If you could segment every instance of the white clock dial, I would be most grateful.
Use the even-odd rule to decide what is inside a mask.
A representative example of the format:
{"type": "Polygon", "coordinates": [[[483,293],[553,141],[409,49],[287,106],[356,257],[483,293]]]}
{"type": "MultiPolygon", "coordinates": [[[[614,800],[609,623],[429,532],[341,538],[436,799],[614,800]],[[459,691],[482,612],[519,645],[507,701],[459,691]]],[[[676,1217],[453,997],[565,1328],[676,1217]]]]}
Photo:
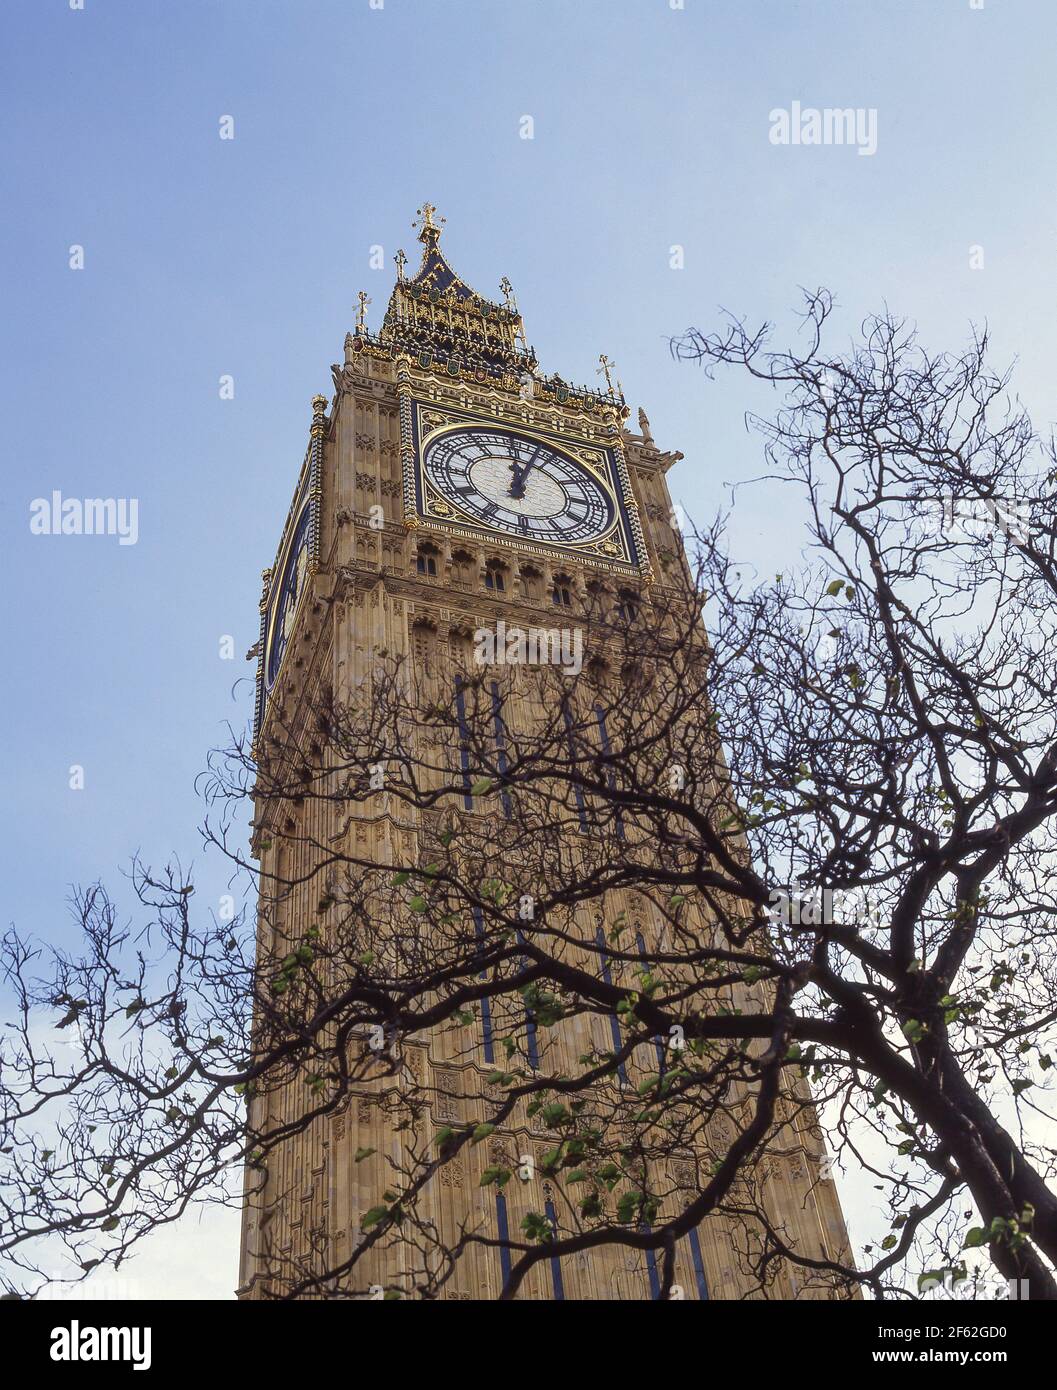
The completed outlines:
{"type": "Polygon", "coordinates": [[[566,495],[560,483],[537,468],[533,469],[518,489],[514,487],[515,472],[508,456],[489,456],[470,466],[468,478],[480,495],[519,516],[534,517],[558,516],[566,507],[566,495]]]}
{"type": "Polygon", "coordinates": [[[614,506],[610,494],[587,469],[544,440],[496,427],[471,425],[443,434],[425,446],[424,474],[447,501],[473,521],[524,539],[576,544],[599,538],[614,524],[614,506]]]}

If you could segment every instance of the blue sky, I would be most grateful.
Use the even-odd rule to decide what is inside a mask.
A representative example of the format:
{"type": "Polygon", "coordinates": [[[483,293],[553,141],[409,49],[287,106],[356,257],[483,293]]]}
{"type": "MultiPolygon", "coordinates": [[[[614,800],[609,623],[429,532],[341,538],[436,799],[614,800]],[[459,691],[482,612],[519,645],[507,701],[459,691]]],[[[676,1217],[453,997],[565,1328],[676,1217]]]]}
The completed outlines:
{"type": "MultiPolygon", "coordinates": [[[[249,717],[260,570],[271,562],[306,443],[312,394],[329,386],[360,288],[372,295],[371,326],[379,325],[399,245],[418,261],[410,219],[426,197],[449,219],[443,244],[458,273],[485,294],[509,275],[544,370],[592,383],[600,351],[615,357],[630,404],[646,406],[657,442],[687,455],[669,482],[691,515],[706,515],[725,501],[724,483],[759,471],[759,443],[741,424],[753,397],[736,376],[711,383],[669,357],[666,338],[690,325],[714,326],[719,306],[790,328],[799,286],[829,285],[841,306],[843,333],[883,303],[917,320],[930,347],[960,348],[972,322],[990,324],[997,362],[1019,358],[1016,386],[1042,426],[1051,422],[1055,326],[1054,146],[1049,112],[1057,5],[1041,0],[765,0],[551,0],[303,0],[83,0],[5,0],[0,22],[2,360],[0,427],[9,504],[4,509],[6,700],[3,923],[68,940],[67,886],[102,876],[117,887],[129,855],[198,857],[196,776],[227,722],[249,717]],[[768,140],[770,110],[803,106],[876,108],[878,150],[869,158],[848,147],[779,147],[768,140]],[[66,496],[138,498],[139,540],[30,534],[30,502],[57,489],[66,496]],[[235,637],[236,661],[218,657],[223,635],[235,637]],[[368,268],[375,244],[385,246],[386,271],[368,268]],[[85,767],[85,789],[68,788],[72,764],[85,767]],[[84,246],[84,270],[69,269],[70,246],[84,246]],[[220,400],[219,378],[234,376],[235,399],[220,400]],[[684,247],[685,269],[669,268],[671,246],[684,247]],[[970,246],[983,247],[984,269],[970,270],[970,246]],[[234,140],[218,138],[224,115],[234,118],[234,140]],[[523,116],[533,116],[534,139],[520,139],[523,116]]],[[[180,1236],[168,1234],[136,1263],[146,1288],[221,1295],[234,1285],[231,1228],[210,1218],[218,1257],[204,1281],[180,1236]]],[[[796,530],[765,492],[750,495],[734,531],[740,554],[764,564],[796,553],[796,530]]],[[[203,899],[224,891],[222,865],[201,861],[203,899]]]]}

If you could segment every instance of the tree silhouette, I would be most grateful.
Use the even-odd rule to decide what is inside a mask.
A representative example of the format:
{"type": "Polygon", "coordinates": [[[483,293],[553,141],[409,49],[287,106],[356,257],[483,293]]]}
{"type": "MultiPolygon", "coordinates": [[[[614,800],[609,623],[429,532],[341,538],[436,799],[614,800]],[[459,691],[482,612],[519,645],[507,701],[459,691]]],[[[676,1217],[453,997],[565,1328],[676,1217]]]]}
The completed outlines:
{"type": "Polygon", "coordinates": [[[731,558],[722,519],[693,534],[692,557],[636,596],[590,593],[580,613],[585,665],[476,663],[470,639],[406,658],[383,652],[348,703],[322,687],[276,711],[256,757],[242,740],[210,761],[206,839],[253,875],[238,808],[255,797],[255,851],[267,857],[255,920],[203,921],[180,869],[133,872],[148,923],[134,937],[99,884],[74,899],[85,946],[74,956],[7,934],[3,955],[18,1014],[3,1043],[1,1241],[12,1289],[32,1285],[47,1241],[61,1241],[78,1269],[123,1258],[146,1233],[202,1200],[238,1200],[236,1177],[247,1166],[260,1294],[281,1298],[370,1296],[372,1255],[399,1246],[383,1297],[442,1297],[464,1262],[501,1243],[471,1219],[442,1230],[419,1199],[429,1183],[486,1145],[483,1186],[516,1193],[523,1177],[515,1134],[526,1129],[551,1141],[537,1174],[549,1197],[509,1233],[502,1297],[515,1297],[535,1265],[619,1245],[651,1261],[658,1297],[671,1294],[678,1241],[721,1219],[750,1294],[767,1296],[786,1267],[805,1296],[915,1296],[932,1276],[979,1261],[1043,1299],[1056,1297],[1057,1211],[1046,1105],[1055,1023],[1053,845],[1057,792],[1053,610],[1055,559],[1054,456],[987,364],[985,334],[960,356],[929,356],[903,322],[877,316],[843,357],[824,351],[831,300],[821,291],[806,300],[806,348],[781,352],[734,320],[717,333],[687,332],[672,350],[709,371],[735,366],[783,393],[777,414],[751,421],[765,439],[768,498],[806,502],[808,542],[798,571],[769,577],[731,558]],[[356,1153],[379,1187],[347,1249],[338,1249],[317,1211],[291,1244],[272,1235],[301,1181],[298,1143],[367,1098],[401,1137],[400,1156],[356,1153]],[[775,1172],[793,1153],[810,1159],[808,1188],[827,1183],[832,1166],[871,1175],[887,1206],[891,1231],[857,1268],[848,1249],[806,1244],[775,1194],[775,1172]],[[414,1044],[443,1036],[452,1061],[487,1067],[483,1093],[415,1072],[414,1044]],[[41,1014],[81,1039],[73,1057],[39,1041],[41,1014]],[[392,827],[383,850],[353,833],[366,817],[392,827]]]}

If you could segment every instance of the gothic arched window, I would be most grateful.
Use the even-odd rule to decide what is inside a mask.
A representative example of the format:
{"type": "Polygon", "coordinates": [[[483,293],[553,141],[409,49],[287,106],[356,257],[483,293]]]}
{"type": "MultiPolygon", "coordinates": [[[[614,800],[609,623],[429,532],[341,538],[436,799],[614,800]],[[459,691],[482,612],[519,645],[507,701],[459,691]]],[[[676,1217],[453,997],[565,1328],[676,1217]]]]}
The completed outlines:
{"type": "Polygon", "coordinates": [[[489,561],[486,567],[484,581],[486,589],[493,592],[505,592],[507,588],[506,579],[507,575],[506,568],[498,561],[489,561]]]}
{"type": "Polygon", "coordinates": [[[468,584],[472,581],[474,562],[474,556],[466,550],[457,549],[452,551],[452,582],[459,584],[468,584]]]}
{"type": "Polygon", "coordinates": [[[449,634],[449,656],[454,667],[458,670],[467,670],[472,666],[474,653],[473,638],[469,632],[452,628],[449,634]]]}
{"type": "Polygon", "coordinates": [[[427,542],[419,545],[416,556],[416,570],[418,574],[430,577],[437,577],[437,561],[440,553],[435,546],[427,542]]]}
{"type": "Polygon", "coordinates": [[[621,589],[618,596],[617,614],[622,622],[629,625],[635,622],[638,616],[638,602],[637,597],[631,590],[621,589]]]}
{"type": "Polygon", "coordinates": [[[420,620],[413,625],[411,635],[411,649],[415,674],[420,678],[429,676],[436,668],[436,631],[430,623],[420,620]]]}
{"type": "Polygon", "coordinates": [[[588,679],[597,690],[604,690],[609,683],[610,677],[609,669],[605,661],[597,657],[593,657],[588,661],[585,670],[588,679]]]}
{"type": "Polygon", "coordinates": [[[551,599],[553,605],[568,608],[572,606],[572,585],[568,575],[559,574],[554,577],[551,599]]]}
{"type": "Polygon", "coordinates": [[[543,576],[540,570],[531,565],[523,565],[520,570],[520,574],[525,598],[530,601],[538,601],[542,598],[543,586],[543,576]]]}

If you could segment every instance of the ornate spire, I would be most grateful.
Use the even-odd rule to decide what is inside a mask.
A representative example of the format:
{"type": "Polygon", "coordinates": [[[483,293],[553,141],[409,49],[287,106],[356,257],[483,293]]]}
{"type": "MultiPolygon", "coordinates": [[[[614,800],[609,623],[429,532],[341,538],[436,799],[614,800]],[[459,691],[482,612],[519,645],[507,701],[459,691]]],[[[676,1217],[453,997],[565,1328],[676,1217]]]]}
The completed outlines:
{"type": "MultiPolygon", "coordinates": [[[[495,303],[471,288],[455,273],[438,245],[445,220],[430,201],[419,208],[413,225],[424,248],[421,265],[412,277],[405,272],[406,257],[401,250],[396,256],[397,278],[379,336],[382,342],[398,342],[418,353],[430,352],[455,366],[482,370],[513,369],[516,373],[536,367],[535,358],[526,345],[523,323],[508,280],[503,282],[504,303],[495,303]]],[[[362,305],[356,333],[366,334],[362,305]]]]}
{"type": "Polygon", "coordinates": [[[440,216],[437,221],[433,221],[437,211],[436,206],[426,201],[417,211],[417,217],[422,221],[416,221],[411,224],[418,232],[418,239],[429,249],[435,247],[439,241],[441,229],[447,220],[440,216]]]}
{"type": "Polygon", "coordinates": [[[432,202],[424,202],[412,224],[423,247],[421,263],[414,275],[408,274],[408,259],[402,248],[394,257],[397,276],[377,335],[367,329],[366,310],[370,300],[364,291],[359,295],[355,334],[346,334],[344,368],[334,367],[336,388],[340,390],[343,373],[353,368],[359,352],[411,355],[419,369],[442,371],[450,377],[503,383],[524,392],[541,393],[563,405],[575,400],[592,410],[617,408],[622,419],[627,413],[619,380],[614,380],[612,362],[603,355],[599,375],[606,377],[604,388],[571,387],[556,374],[546,378],[540,375],[535,352],[527,343],[523,321],[510,279],[502,277],[497,301],[481,294],[457,275],[439,245],[444,220],[432,202]]]}

